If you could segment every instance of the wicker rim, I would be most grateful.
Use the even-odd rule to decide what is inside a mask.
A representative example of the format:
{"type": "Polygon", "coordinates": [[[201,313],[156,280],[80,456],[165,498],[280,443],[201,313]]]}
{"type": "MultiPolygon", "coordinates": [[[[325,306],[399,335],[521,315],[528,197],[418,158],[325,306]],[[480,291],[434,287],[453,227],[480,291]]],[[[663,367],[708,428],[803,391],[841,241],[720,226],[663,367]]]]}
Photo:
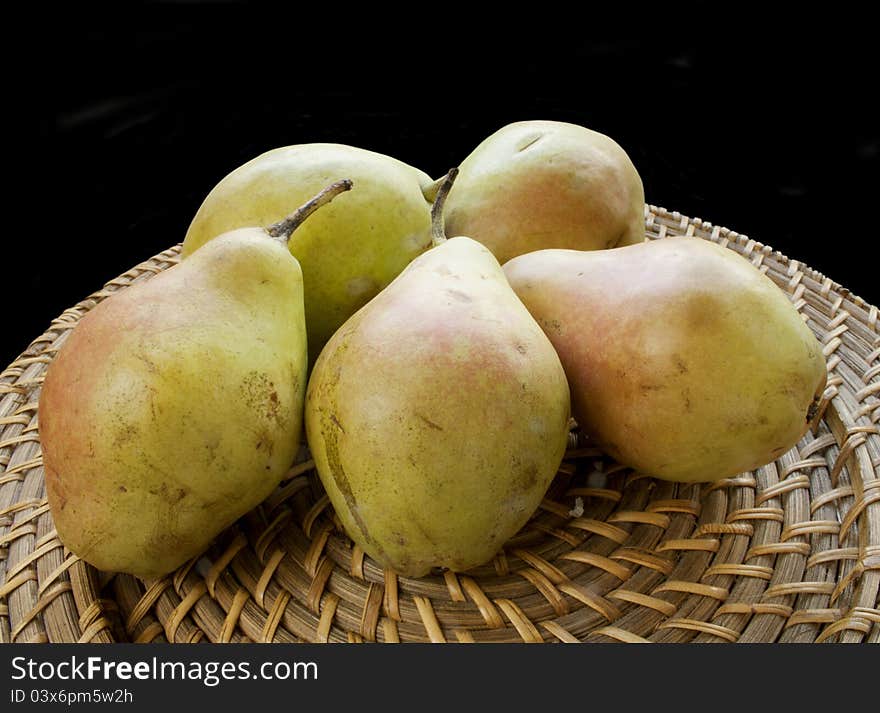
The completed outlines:
{"type": "Polygon", "coordinates": [[[261,505],[220,536],[208,552],[156,582],[98,571],[67,551],[57,537],[46,500],[37,425],[37,403],[43,374],[61,343],[85,312],[112,293],[178,262],[178,245],[131,269],[61,315],[0,376],[0,642],[472,641],[547,642],[880,642],[880,344],[878,309],[818,272],[734,231],[648,205],[645,228],[650,239],[687,234],[725,245],[751,261],[785,291],[824,346],[829,378],[816,428],[779,459],[763,468],[710,484],[672,484],[636,475],[572,435],[571,447],[541,507],[527,525],[490,564],[464,574],[408,579],[381,569],[342,534],[309,460],[295,465],[279,488],[261,505]]]}

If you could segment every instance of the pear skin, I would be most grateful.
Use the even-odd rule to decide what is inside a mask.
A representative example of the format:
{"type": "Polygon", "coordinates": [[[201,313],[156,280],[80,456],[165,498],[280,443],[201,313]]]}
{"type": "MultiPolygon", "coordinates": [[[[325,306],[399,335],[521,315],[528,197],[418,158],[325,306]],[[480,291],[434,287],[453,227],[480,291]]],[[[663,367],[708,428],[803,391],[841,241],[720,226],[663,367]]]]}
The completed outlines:
{"type": "Polygon", "coordinates": [[[571,123],[552,121],[523,121],[506,125],[484,140],[459,165],[460,172],[449,194],[444,213],[448,234],[469,236],[485,245],[502,264],[518,255],[542,249],[554,248],[596,250],[642,242],[645,238],[643,185],[637,170],[623,148],[608,136],[571,123]]]}
{"type": "Polygon", "coordinates": [[[327,185],[344,177],[353,181],[353,189],[310,217],[290,240],[289,249],[302,266],[310,364],[314,363],[321,348],[344,321],[392,281],[411,260],[431,246],[430,203],[422,191],[433,183],[426,173],[386,155],[342,144],[310,143],[277,148],[261,154],[229,173],[209,192],[194,217],[183,241],[182,256],[186,259],[209,240],[226,231],[245,226],[267,225],[283,218],[293,205],[301,204],[327,185]]]}
{"type": "Polygon", "coordinates": [[[570,383],[574,415],[580,426],[606,451],[624,465],[663,479],[686,482],[713,481],[756,468],[779,457],[797,443],[807,428],[826,385],[826,366],[821,346],[786,295],[773,282],[735,252],[700,238],[681,237],[664,239],[605,251],[544,250],[518,257],[503,266],[510,283],[557,349],[570,383]]]}
{"type": "Polygon", "coordinates": [[[393,283],[347,321],[326,345],[309,379],[305,419],[308,442],[323,484],[348,535],[377,562],[405,576],[422,576],[436,566],[462,572],[490,560],[534,513],[560,464],[567,442],[570,399],[562,366],[549,341],[509,287],[496,260],[486,248],[465,236],[443,242],[412,262],[393,283]]]}
{"type": "Polygon", "coordinates": [[[60,538],[66,547],[101,570],[126,572],[143,577],[161,577],[204,550],[216,535],[265,498],[274,489],[292,463],[300,443],[307,365],[301,269],[284,245],[255,227],[225,233],[187,260],[111,296],[87,313],[71,332],[47,371],[39,402],[39,428],[49,503],[60,538]]]}

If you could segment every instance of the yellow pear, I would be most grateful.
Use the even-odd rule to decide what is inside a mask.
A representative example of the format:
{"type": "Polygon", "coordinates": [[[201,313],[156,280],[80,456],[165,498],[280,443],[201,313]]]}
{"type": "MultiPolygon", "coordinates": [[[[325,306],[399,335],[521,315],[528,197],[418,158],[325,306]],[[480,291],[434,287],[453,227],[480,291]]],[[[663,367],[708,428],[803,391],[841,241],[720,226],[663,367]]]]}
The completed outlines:
{"type": "MultiPolygon", "coordinates": [[[[497,261],[487,249],[469,237],[444,238],[439,227],[436,246],[414,260],[385,290],[350,318],[330,340],[313,368],[307,393],[305,422],[308,441],[320,478],[347,533],[371,558],[405,576],[422,576],[436,567],[463,571],[488,561],[530,519],[559,467],[567,442],[570,400],[563,369],[549,341],[510,288],[497,261]]],[[[445,192],[442,187],[434,208],[441,206],[445,192]]]]}
{"type": "Polygon", "coordinates": [[[269,229],[241,228],[219,236],[197,254],[149,280],[116,293],[88,312],[71,332],[48,369],[39,399],[39,424],[48,499],[59,537],[70,550],[99,569],[152,577],[164,575],[204,550],[217,534],[264,499],[275,488],[292,463],[300,445],[307,364],[301,268],[286,246],[288,234],[310,212],[348,185],[337,185],[285,222],[269,229]]]}
{"type": "Polygon", "coordinates": [[[564,122],[535,120],[516,122],[503,127],[484,140],[463,161],[445,208],[446,225],[450,234],[470,236],[485,245],[502,264],[520,254],[548,248],[595,250],[643,242],[645,237],[643,184],[637,170],[623,148],[608,136],[578,125],[564,122]]]}
{"type": "Polygon", "coordinates": [[[289,249],[302,266],[310,365],[314,361],[326,341],[349,316],[378,293],[415,257],[431,245],[430,203],[422,191],[433,183],[427,174],[391,157],[357,147],[328,143],[308,143],[277,148],[263,153],[232,171],[209,192],[193,219],[183,242],[182,255],[186,258],[213,237],[236,227],[271,224],[332,182],[350,178],[354,188],[312,217],[289,242],[289,249]]]}
{"type": "Polygon", "coordinates": [[[514,259],[503,266],[511,285],[547,334],[559,354],[570,383],[574,415],[580,426],[617,460],[647,474],[674,481],[712,481],[759,467],[787,452],[806,431],[826,383],[826,367],[821,345],[783,292],[771,280],[733,251],[697,237],[667,238],[605,251],[540,250],[514,259]]]}

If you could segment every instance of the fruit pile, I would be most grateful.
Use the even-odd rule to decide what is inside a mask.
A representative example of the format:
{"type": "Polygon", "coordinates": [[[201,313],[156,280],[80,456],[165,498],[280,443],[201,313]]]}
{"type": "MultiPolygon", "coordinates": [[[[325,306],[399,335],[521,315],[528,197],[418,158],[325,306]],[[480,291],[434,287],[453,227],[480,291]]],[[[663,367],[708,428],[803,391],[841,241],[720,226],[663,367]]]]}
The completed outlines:
{"type": "Polygon", "coordinates": [[[822,349],[784,293],[740,255],[707,241],[690,237],[645,241],[643,187],[635,166],[614,140],[578,125],[533,120],[509,125],[489,137],[456,168],[439,180],[387,156],[336,143],[282,147],[257,157],[226,176],[207,196],[184,236],[180,264],[108,298],[84,315],[48,368],[39,403],[39,425],[49,502],[59,535],[69,549],[98,568],[152,578],[168,573],[206,549],[216,536],[273,492],[299,455],[303,436],[336,513],[350,538],[381,565],[412,577],[441,567],[460,572],[487,562],[532,516],[559,467],[573,427],[622,464],[657,478],[694,482],[730,477],[778,458],[804,435],[826,384],[822,349]]]}

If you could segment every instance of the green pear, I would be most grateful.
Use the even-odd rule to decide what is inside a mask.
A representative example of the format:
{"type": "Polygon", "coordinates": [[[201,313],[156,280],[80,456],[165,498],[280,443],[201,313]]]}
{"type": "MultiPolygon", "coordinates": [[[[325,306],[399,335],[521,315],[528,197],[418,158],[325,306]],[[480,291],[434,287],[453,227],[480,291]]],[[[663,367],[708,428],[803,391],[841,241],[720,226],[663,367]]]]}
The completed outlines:
{"type": "Polygon", "coordinates": [[[567,443],[570,399],[564,371],[549,341],[510,288],[497,261],[486,248],[468,237],[443,238],[440,228],[434,247],[413,261],[384,291],[351,317],[329,341],[313,369],[307,391],[305,417],[307,439],[321,479],[340,520],[351,539],[380,564],[405,576],[422,576],[436,567],[462,572],[490,560],[533,514],[560,465],[567,443]]]}
{"type": "Polygon", "coordinates": [[[288,233],[310,212],[348,185],[337,185],[286,221],[269,229],[243,228],[222,234],[189,259],[107,298],[84,316],[66,339],[47,371],[39,400],[39,429],[49,504],[60,539],[66,547],[101,570],[126,572],[145,577],[163,576],[205,549],[216,535],[264,499],[277,485],[291,465],[300,446],[307,360],[301,268],[286,247],[288,233]]]}
{"type": "Polygon", "coordinates": [[[460,173],[450,193],[445,210],[446,227],[450,234],[470,236],[488,247],[502,264],[518,255],[546,248],[596,250],[642,242],[645,237],[643,184],[637,170],[624,150],[608,136],[571,123],[535,120],[516,122],[503,127],[484,140],[460,163],[460,173]]]}
{"type": "Polygon", "coordinates": [[[207,241],[228,230],[244,226],[269,224],[282,218],[293,205],[299,205],[329,183],[345,178],[352,180],[355,188],[312,217],[289,243],[290,251],[302,265],[310,365],[314,361],[326,341],[349,316],[378,293],[415,257],[431,246],[430,203],[422,191],[433,183],[426,173],[388,156],[352,146],[324,143],[310,143],[277,148],[262,154],[231,172],[210,191],[193,219],[184,240],[181,254],[186,258],[207,241]]]}
{"type": "Polygon", "coordinates": [[[547,334],[559,354],[570,383],[575,418],[583,430],[619,462],[662,479],[688,482],[713,481],[762,466],[791,449],[806,431],[826,385],[826,365],[821,346],[783,291],[749,262],[731,250],[697,237],[663,239],[605,251],[543,250],[518,257],[503,266],[510,284],[547,334]]]}

